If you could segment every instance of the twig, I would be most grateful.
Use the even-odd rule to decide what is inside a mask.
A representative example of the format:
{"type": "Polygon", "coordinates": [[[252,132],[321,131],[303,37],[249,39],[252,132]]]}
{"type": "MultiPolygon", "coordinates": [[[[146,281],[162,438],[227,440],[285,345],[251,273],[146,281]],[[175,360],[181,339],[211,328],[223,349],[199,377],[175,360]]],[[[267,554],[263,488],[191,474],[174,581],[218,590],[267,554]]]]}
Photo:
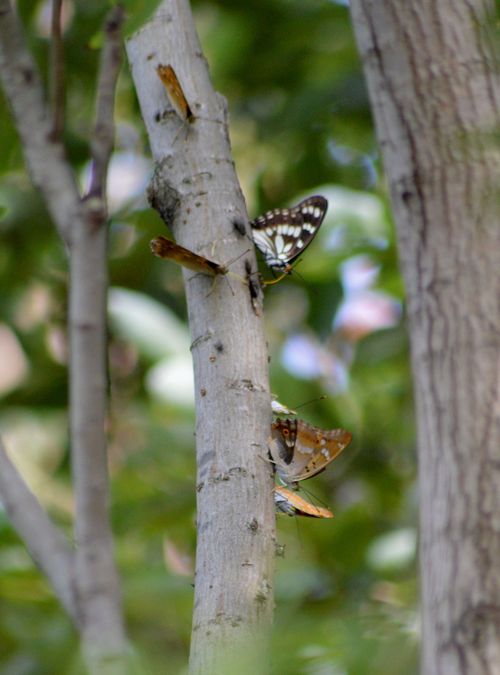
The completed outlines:
{"type": "Polygon", "coordinates": [[[51,137],[52,125],[49,111],[45,103],[43,90],[37,69],[26,44],[19,20],[8,0],[0,0],[0,78],[7,98],[12,108],[15,123],[21,139],[26,160],[33,182],[43,193],[47,206],[63,240],[69,243],[72,225],[81,220],[84,214],[73,174],[69,165],[65,162],[62,146],[51,137]]]}
{"type": "Polygon", "coordinates": [[[91,143],[92,157],[92,164],[90,184],[88,196],[105,199],[107,169],[114,142],[114,104],[116,84],[122,61],[121,28],[124,18],[124,9],[118,4],[111,11],[106,21],[105,30],[105,42],[101,56],[96,98],[96,107],[95,124],[91,143]]]}
{"type": "Polygon", "coordinates": [[[63,46],[61,26],[61,15],[63,0],[53,0],[52,5],[50,66],[51,104],[53,120],[52,133],[52,140],[58,140],[61,138],[64,126],[64,73],[63,46]]]}
{"type": "Polygon", "coordinates": [[[61,602],[75,623],[80,624],[74,590],[74,555],[64,537],[51,521],[10,460],[0,438],[0,498],[11,523],[22,538],[36,563],[48,578],[61,602]]]}

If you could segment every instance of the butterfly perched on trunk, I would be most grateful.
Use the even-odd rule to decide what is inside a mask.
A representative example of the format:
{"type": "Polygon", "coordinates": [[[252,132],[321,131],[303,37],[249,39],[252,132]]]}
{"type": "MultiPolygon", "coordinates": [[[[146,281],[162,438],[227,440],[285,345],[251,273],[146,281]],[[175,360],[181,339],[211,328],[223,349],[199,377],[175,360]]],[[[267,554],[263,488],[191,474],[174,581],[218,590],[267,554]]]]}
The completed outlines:
{"type": "Polygon", "coordinates": [[[268,442],[269,451],[279,477],[284,484],[296,490],[298,482],[312,477],[323,471],[340,453],[351,442],[352,434],[344,429],[322,430],[299,419],[284,418],[275,420],[271,427],[271,436],[268,442]]]}
{"type": "Polygon", "coordinates": [[[226,267],[193,252],[160,235],[150,242],[150,247],[153,254],[158,257],[171,260],[193,271],[213,276],[218,275],[225,275],[228,271],[226,267]]]}
{"type": "Polygon", "coordinates": [[[300,516],[320,518],[326,519],[333,518],[333,513],[327,509],[322,507],[318,507],[305,500],[296,493],[277,485],[274,489],[274,497],[276,509],[291,516],[300,516]]]}
{"type": "Polygon", "coordinates": [[[158,64],[157,69],[157,73],[165,87],[171,104],[175,111],[182,121],[190,123],[194,121],[194,116],[185,96],[182,88],[175,72],[171,65],[158,64]]]}
{"type": "Polygon", "coordinates": [[[254,243],[262,253],[266,263],[271,269],[286,273],[291,272],[291,264],[305,249],[311,242],[318,230],[325,216],[328,206],[327,200],[321,196],[311,196],[292,208],[276,209],[269,211],[250,222],[254,243]]]}

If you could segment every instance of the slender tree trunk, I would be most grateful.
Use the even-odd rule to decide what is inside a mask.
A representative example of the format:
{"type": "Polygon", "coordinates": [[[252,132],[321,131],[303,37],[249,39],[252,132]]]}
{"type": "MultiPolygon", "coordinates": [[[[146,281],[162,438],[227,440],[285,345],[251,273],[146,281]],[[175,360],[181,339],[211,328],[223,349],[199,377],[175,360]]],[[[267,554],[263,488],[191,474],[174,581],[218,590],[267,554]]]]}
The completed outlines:
{"type": "MultiPolygon", "coordinates": [[[[21,26],[14,8],[8,0],[0,0],[0,78],[22,142],[27,165],[34,183],[41,191],[54,222],[69,252],[71,286],[69,299],[71,452],[76,506],[74,552],[24,483],[0,442],[0,495],[10,518],[80,632],[84,657],[89,674],[110,675],[126,673],[130,662],[128,646],[123,624],[119,580],[114,561],[112,536],[109,517],[106,437],[105,432],[106,406],[106,304],[107,282],[106,266],[107,212],[105,192],[107,168],[114,141],[113,109],[115,85],[121,63],[121,27],[124,12],[118,5],[109,12],[104,31],[105,37],[97,86],[95,126],[92,141],[92,177],[89,193],[82,200],[61,142],[62,110],[49,111],[38,72],[24,39],[21,26]]],[[[60,48],[54,52],[52,67],[60,90],[63,65],[60,48]]],[[[62,106],[62,94],[54,99],[54,107],[62,106]]],[[[53,6],[58,13],[59,2],[53,6]]]]}
{"type": "Polygon", "coordinates": [[[192,342],[197,417],[196,436],[198,468],[197,484],[198,530],[195,597],[190,664],[191,674],[266,672],[265,655],[273,607],[272,578],[274,551],[274,510],[272,496],[271,466],[264,460],[271,416],[266,347],[261,314],[261,298],[252,297],[247,276],[256,272],[255,254],[249,237],[240,234],[234,224],[249,222],[231,157],[224,100],[213,91],[187,0],[167,0],[161,4],[155,18],[129,41],[127,51],[156,166],[150,192],[151,201],[171,227],[179,244],[224,264],[240,256],[230,267],[233,276],[215,279],[188,271],[184,272],[192,342]],[[165,89],[156,72],[158,64],[173,65],[195,117],[193,124],[182,124],[172,110],[165,89]]]}
{"type": "Polygon", "coordinates": [[[401,264],[406,283],[417,408],[421,507],[421,554],[423,646],[422,671],[425,675],[498,674],[500,670],[500,222],[498,204],[499,166],[500,84],[488,43],[488,11],[494,4],[478,0],[351,0],[352,15],[369,89],[397,224],[401,264]]]}

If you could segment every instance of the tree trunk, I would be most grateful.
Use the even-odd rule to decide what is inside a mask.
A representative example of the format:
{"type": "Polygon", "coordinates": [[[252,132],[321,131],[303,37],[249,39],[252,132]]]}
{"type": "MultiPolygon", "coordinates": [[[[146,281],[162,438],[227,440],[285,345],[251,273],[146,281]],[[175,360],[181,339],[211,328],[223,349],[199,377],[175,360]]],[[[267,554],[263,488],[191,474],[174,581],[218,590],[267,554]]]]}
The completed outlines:
{"type": "MultiPolygon", "coordinates": [[[[0,441],[0,495],[10,518],[81,634],[84,659],[89,673],[112,674],[126,672],[131,660],[123,623],[119,579],[114,560],[112,535],[109,519],[106,430],[106,308],[107,276],[106,272],[107,208],[105,195],[106,175],[114,137],[113,111],[115,86],[121,64],[123,11],[118,5],[112,9],[105,24],[96,100],[96,117],[92,143],[92,171],[91,190],[86,199],[81,198],[71,166],[66,162],[64,145],[58,138],[62,119],[58,113],[57,125],[46,105],[44,91],[35,64],[24,39],[19,19],[9,0],[0,0],[0,78],[22,142],[24,155],[34,183],[40,190],[61,236],[69,251],[71,280],[69,302],[71,451],[76,506],[75,523],[75,552],[67,543],[64,536],[53,524],[12,464],[0,441]]],[[[61,51],[52,64],[59,76],[62,69],[61,51]]]]}
{"type": "Polygon", "coordinates": [[[224,264],[240,256],[230,267],[235,276],[213,278],[184,270],[192,343],[197,415],[196,438],[198,467],[197,484],[198,531],[195,597],[190,664],[191,674],[266,672],[264,657],[273,608],[272,575],[274,552],[274,513],[270,464],[265,460],[271,417],[266,348],[259,299],[251,298],[247,275],[256,273],[255,253],[249,237],[240,235],[233,222],[249,223],[231,157],[224,100],[213,91],[187,0],[170,0],[162,3],[154,19],[128,41],[127,51],[156,166],[149,197],[175,234],[178,243],[195,252],[224,264]],[[173,66],[195,117],[193,124],[183,123],[173,111],[165,89],[156,72],[158,64],[173,66]]]}
{"type": "Polygon", "coordinates": [[[363,60],[397,226],[401,264],[406,284],[417,410],[419,454],[423,647],[422,674],[470,675],[500,672],[500,294],[500,221],[498,213],[500,96],[499,79],[488,44],[488,10],[494,5],[480,0],[350,0],[354,27],[363,60]]]}

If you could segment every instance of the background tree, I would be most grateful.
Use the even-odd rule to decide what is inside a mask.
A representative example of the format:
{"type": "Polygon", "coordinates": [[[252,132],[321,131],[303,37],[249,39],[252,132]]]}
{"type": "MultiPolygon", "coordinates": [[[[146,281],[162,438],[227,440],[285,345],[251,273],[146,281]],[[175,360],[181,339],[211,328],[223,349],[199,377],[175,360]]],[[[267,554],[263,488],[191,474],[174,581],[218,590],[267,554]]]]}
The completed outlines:
{"type": "MultiPolygon", "coordinates": [[[[321,190],[331,201],[329,216],[299,269],[304,279],[292,278],[266,293],[265,308],[273,390],[292,406],[328,391],[329,398],[303,411],[304,418],[323,427],[342,425],[353,430],[356,442],[311,489],[333,507],[337,518],[331,523],[301,523],[299,537],[294,520],[280,519],[278,540],[285,553],[277,562],[277,611],[273,641],[274,672],[316,672],[320,669],[394,673],[415,668],[413,438],[405,334],[398,317],[401,289],[392,242],[392,230],[379,181],[366,99],[345,6],[289,3],[284,13],[281,3],[195,3],[198,28],[216,89],[229,97],[232,142],[238,170],[251,215],[321,190]]],[[[112,219],[110,235],[110,386],[112,410],[108,422],[113,523],[119,567],[124,579],[124,605],[131,638],[145,664],[153,671],[175,673],[185,666],[190,631],[194,538],[194,448],[189,346],[180,273],[170,265],[151,259],[147,243],[164,225],[142,199],[150,170],[143,129],[127,71],[122,72],[117,91],[117,139],[108,186],[112,219]]],[[[72,518],[65,436],[65,257],[41,205],[26,179],[16,138],[2,110],[2,233],[11,255],[2,258],[4,341],[11,351],[11,371],[3,370],[4,403],[1,423],[9,452],[24,462],[23,471],[59,525],[69,528],[72,518]]],[[[74,668],[75,633],[6,520],[0,560],[2,576],[2,660],[7,668],[36,672],[74,668]]],[[[66,138],[73,167],[84,175],[96,65],[104,7],[67,4],[63,33],[68,89],[66,138]]],[[[19,3],[33,53],[45,73],[48,51],[42,4],[19,3]]],[[[151,6],[141,15],[131,1],[129,32],[141,25],[151,6]]]]}
{"type": "Polygon", "coordinates": [[[61,90],[63,68],[60,56],[60,3],[55,3],[52,23],[54,30],[54,54],[51,73],[54,93],[52,114],[44,100],[44,93],[36,67],[24,40],[18,17],[9,2],[5,0],[0,6],[0,67],[3,87],[10,104],[32,181],[39,189],[69,255],[69,314],[68,319],[70,390],[70,441],[75,507],[74,530],[75,548],[71,547],[42,510],[0,444],[0,492],[6,512],[23,538],[35,561],[46,575],[81,636],[83,649],[90,672],[123,672],[122,656],[126,651],[118,578],[114,561],[108,509],[108,490],[105,427],[106,402],[105,347],[107,206],[106,201],[106,174],[113,145],[114,127],[113,123],[114,91],[120,66],[122,9],[117,7],[110,14],[107,23],[97,88],[95,124],[91,146],[91,171],[88,191],[80,195],[71,167],[65,159],[61,136],[63,119],[61,90]]]}
{"type": "Polygon", "coordinates": [[[404,2],[351,1],[353,20],[364,62],[398,230],[401,260],[406,286],[419,430],[423,673],[495,673],[500,667],[500,576],[497,563],[500,551],[497,517],[500,495],[500,478],[497,470],[500,445],[500,304],[500,221],[498,203],[500,156],[497,138],[500,127],[500,80],[492,42],[495,19],[493,3],[477,2],[404,2]]]}

